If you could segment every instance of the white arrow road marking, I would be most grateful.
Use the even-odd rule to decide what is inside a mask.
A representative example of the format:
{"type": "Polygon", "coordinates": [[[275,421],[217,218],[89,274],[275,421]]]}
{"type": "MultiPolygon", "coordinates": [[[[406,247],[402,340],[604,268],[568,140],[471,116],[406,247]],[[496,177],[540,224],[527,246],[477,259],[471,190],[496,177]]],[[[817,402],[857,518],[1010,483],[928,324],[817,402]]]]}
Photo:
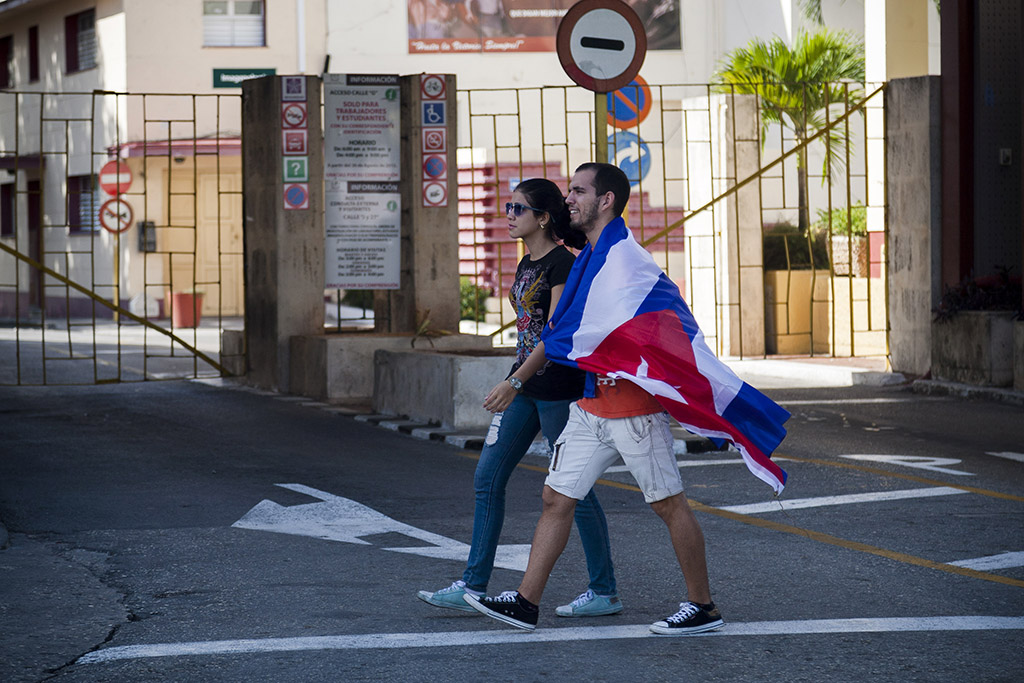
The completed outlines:
{"type": "Polygon", "coordinates": [[[987,452],[988,455],[991,455],[1020,462],[1024,462],[1024,453],[1010,452],[987,452]]]}
{"type": "Polygon", "coordinates": [[[783,499],[762,503],[723,507],[719,509],[742,514],[758,514],[788,510],[858,503],[908,499],[926,497],[965,494],[969,491],[950,487],[934,487],[893,491],[877,492],[808,498],[794,499],[783,499]]]}
{"type": "Polygon", "coordinates": [[[952,562],[947,564],[982,571],[988,571],[1000,569],[1013,568],[1024,566],[1024,552],[1006,552],[1000,554],[952,562]]]}
{"type": "MultiPolygon", "coordinates": [[[[122,646],[103,649],[88,653],[77,660],[76,664],[96,664],[120,660],[159,657],[325,650],[372,649],[404,649],[434,647],[459,647],[487,645],[645,638],[658,639],[663,637],[650,633],[648,625],[552,628],[529,632],[515,630],[424,633],[389,633],[285,638],[249,639],[122,646]]],[[[1024,617],[968,616],[935,617],[867,618],[727,623],[722,630],[695,635],[690,637],[771,636],[786,635],[907,632],[948,631],[1024,630],[1024,617]]],[[[666,643],[679,643],[676,638],[666,638],[666,643]]]]}
{"type": "MultiPolygon", "coordinates": [[[[277,486],[308,495],[322,502],[284,506],[269,500],[261,501],[231,526],[238,528],[312,537],[326,540],[363,545],[373,545],[360,537],[389,533],[399,533],[432,545],[425,547],[381,548],[390,551],[464,562],[468,559],[470,545],[399,522],[361,503],[299,484],[277,484],[277,486]]],[[[500,545],[496,552],[495,567],[525,572],[530,544],[500,545]]]]}
{"type": "Polygon", "coordinates": [[[974,473],[948,469],[941,465],[956,465],[963,461],[956,459],[919,456],[891,455],[842,455],[843,458],[866,461],[889,463],[914,468],[928,470],[946,474],[961,476],[974,476],[974,473]]]}

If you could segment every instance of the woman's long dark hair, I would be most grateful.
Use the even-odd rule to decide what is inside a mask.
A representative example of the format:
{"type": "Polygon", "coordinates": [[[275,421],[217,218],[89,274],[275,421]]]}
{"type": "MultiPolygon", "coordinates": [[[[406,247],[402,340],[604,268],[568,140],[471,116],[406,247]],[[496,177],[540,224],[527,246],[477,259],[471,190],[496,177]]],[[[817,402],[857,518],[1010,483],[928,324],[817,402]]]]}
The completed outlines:
{"type": "Polygon", "coordinates": [[[548,213],[551,217],[552,238],[563,242],[567,246],[577,249],[583,248],[587,242],[586,236],[583,232],[571,227],[569,223],[569,216],[564,197],[556,184],[546,178],[531,178],[523,181],[514,189],[522,194],[530,206],[548,213]]]}

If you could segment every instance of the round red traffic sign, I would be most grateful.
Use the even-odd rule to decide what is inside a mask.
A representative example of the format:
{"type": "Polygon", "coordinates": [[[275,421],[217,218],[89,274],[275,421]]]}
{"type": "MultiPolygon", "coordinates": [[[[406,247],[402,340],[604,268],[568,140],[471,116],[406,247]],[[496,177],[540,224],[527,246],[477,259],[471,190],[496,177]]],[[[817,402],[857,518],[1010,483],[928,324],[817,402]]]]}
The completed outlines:
{"type": "Polygon", "coordinates": [[[282,128],[307,128],[307,111],[306,102],[286,102],[282,104],[281,112],[282,128]]]}
{"type": "Polygon", "coordinates": [[[133,208],[122,198],[116,197],[103,203],[99,212],[99,220],[102,227],[107,230],[113,233],[124,233],[131,225],[133,217],[133,208]]]}
{"type": "Polygon", "coordinates": [[[430,74],[423,74],[421,77],[421,96],[425,99],[444,99],[446,92],[446,83],[444,75],[430,74]]]}
{"type": "Polygon", "coordinates": [[[446,206],[447,194],[447,183],[443,181],[426,181],[423,186],[423,206],[430,207],[446,206]]]}
{"type": "Polygon", "coordinates": [[[113,160],[106,163],[101,169],[99,175],[99,183],[104,192],[115,197],[128,191],[132,183],[133,178],[130,167],[124,162],[117,160],[113,160]]]}
{"type": "Polygon", "coordinates": [[[559,24],[556,37],[556,50],[562,66],[568,76],[579,85],[595,92],[605,93],[614,91],[628,84],[639,72],[645,58],[647,43],[645,28],[633,9],[619,0],[582,0],[570,8],[559,24]]]}

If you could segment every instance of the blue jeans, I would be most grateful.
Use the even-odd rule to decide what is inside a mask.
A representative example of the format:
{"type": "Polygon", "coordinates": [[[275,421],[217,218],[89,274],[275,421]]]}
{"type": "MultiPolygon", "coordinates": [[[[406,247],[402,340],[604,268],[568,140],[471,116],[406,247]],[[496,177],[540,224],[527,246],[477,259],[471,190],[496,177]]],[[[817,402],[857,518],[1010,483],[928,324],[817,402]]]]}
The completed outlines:
{"type": "MultiPolygon", "coordinates": [[[[504,519],[506,485],[513,471],[525,454],[540,430],[549,445],[553,444],[566,424],[571,401],[542,401],[519,394],[502,414],[495,415],[475,473],[475,508],[473,533],[470,552],[463,578],[469,588],[485,592],[492,571],[498,542],[504,519]]],[[[616,595],[616,589],[606,517],[593,489],[576,505],[575,519],[585,553],[589,576],[589,588],[599,595],[616,595]]]]}

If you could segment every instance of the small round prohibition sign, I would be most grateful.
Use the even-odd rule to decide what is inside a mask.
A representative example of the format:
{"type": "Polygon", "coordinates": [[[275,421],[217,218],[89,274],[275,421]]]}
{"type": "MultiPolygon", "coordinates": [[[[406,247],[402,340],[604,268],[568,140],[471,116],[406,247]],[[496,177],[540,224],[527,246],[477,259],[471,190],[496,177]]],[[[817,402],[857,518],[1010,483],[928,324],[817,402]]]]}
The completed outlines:
{"type": "Polygon", "coordinates": [[[103,228],[113,233],[123,233],[130,227],[133,217],[133,208],[123,199],[118,197],[104,202],[100,209],[99,216],[100,223],[103,228]]]}
{"type": "Polygon", "coordinates": [[[426,158],[423,165],[424,173],[431,178],[438,178],[445,174],[446,168],[446,164],[444,159],[437,155],[433,155],[426,158]]]}
{"type": "Polygon", "coordinates": [[[421,91],[424,98],[429,99],[439,99],[445,96],[446,88],[446,83],[443,76],[437,75],[424,75],[421,81],[421,91]]]}
{"type": "Polygon", "coordinates": [[[619,0],[583,0],[571,7],[559,23],[556,38],[556,51],[565,73],[578,85],[594,92],[605,93],[615,91],[628,84],[639,72],[646,54],[647,40],[645,28],[633,9],[619,0]]]}
{"type": "Polygon", "coordinates": [[[293,185],[286,190],[286,201],[293,206],[301,206],[306,200],[306,192],[300,185],[293,185]]]}
{"type": "Polygon", "coordinates": [[[304,103],[298,103],[294,102],[284,105],[282,113],[282,121],[285,127],[294,128],[305,128],[307,114],[304,103]]]}

